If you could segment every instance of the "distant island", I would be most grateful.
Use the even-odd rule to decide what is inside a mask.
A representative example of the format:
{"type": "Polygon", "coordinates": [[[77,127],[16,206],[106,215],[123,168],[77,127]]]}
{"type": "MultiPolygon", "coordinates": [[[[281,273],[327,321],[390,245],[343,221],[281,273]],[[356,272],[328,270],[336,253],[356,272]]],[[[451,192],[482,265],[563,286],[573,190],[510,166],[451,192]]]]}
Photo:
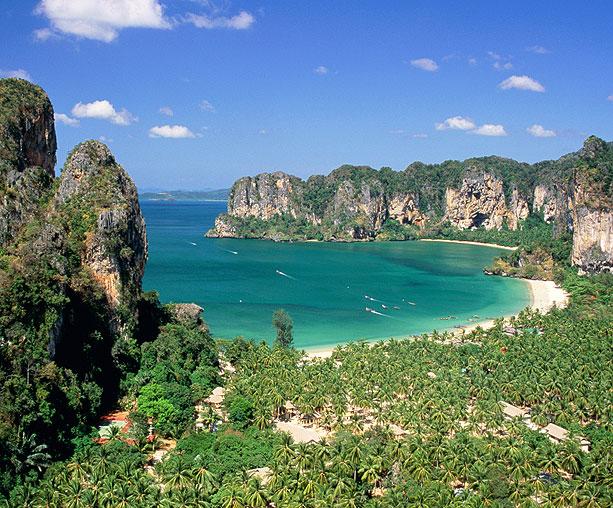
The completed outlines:
{"type": "Polygon", "coordinates": [[[139,193],[140,199],[144,201],[226,201],[228,198],[230,189],[215,189],[213,190],[193,191],[177,190],[150,192],[143,192],[139,193]]]}

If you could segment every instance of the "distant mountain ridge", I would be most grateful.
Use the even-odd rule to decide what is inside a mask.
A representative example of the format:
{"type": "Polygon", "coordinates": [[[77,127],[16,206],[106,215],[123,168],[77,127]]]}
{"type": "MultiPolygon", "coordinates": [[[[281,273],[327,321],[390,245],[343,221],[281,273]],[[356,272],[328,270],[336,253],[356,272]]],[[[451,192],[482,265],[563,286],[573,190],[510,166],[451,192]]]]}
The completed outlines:
{"type": "Polygon", "coordinates": [[[191,191],[179,190],[150,192],[141,192],[139,195],[141,200],[148,201],[226,201],[229,196],[230,189],[217,189],[215,190],[191,191]]]}

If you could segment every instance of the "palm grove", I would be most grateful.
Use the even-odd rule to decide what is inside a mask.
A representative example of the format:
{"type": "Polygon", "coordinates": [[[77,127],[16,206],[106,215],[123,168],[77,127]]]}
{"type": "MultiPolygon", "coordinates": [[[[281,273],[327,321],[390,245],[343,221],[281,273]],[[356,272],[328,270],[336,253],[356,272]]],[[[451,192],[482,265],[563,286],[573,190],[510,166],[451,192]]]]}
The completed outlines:
{"type": "Polygon", "coordinates": [[[129,180],[105,146],[95,142],[84,142],[70,155],[58,182],[47,169],[55,163],[35,154],[55,151],[55,136],[41,147],[39,132],[52,130],[52,107],[41,89],[21,80],[1,80],[0,85],[0,179],[2,186],[0,277],[0,497],[7,506],[198,506],[209,507],[590,506],[611,506],[612,436],[611,274],[579,276],[569,264],[569,241],[538,221],[515,232],[502,232],[509,243],[521,244],[520,252],[497,265],[522,267],[521,256],[536,263],[541,255],[554,262],[543,275],[556,278],[571,294],[570,307],[543,315],[528,311],[506,323],[458,337],[446,333],[370,345],[356,343],[337,348],[329,359],[310,358],[292,347],[292,319],[281,309],[272,316],[277,335],[273,346],[247,340],[215,341],[193,305],[161,305],[155,293],[142,293],[138,276],[146,257],[146,240],[139,226],[140,211],[129,180]],[[97,416],[115,406],[129,410],[132,427],[127,434],[113,429],[104,444],[98,444],[97,416]],[[315,442],[297,443],[274,427],[292,417],[325,436],[315,442]],[[538,430],[551,422],[568,429],[569,438],[556,444],[538,430]],[[523,419],[504,418],[501,401],[529,410],[531,426],[523,419]],[[221,385],[226,391],[217,405],[205,403],[221,385]],[[152,461],[154,451],[170,442],[163,460],[152,461]],[[580,437],[591,444],[582,449],[580,437]]]}

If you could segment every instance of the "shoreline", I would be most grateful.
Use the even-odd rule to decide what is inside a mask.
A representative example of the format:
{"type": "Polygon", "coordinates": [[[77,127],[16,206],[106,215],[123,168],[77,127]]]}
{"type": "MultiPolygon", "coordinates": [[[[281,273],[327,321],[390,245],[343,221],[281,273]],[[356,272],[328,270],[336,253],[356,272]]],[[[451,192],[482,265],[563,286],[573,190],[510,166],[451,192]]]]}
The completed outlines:
{"type": "MultiPolygon", "coordinates": [[[[553,281],[549,281],[526,279],[520,279],[527,285],[530,298],[529,308],[545,313],[552,309],[555,306],[559,308],[565,308],[568,302],[568,294],[553,281]]],[[[479,328],[486,330],[493,327],[495,323],[494,318],[481,321],[462,326],[458,328],[449,328],[436,330],[442,332],[449,331],[456,335],[469,333],[479,328]]],[[[353,341],[344,342],[327,346],[309,348],[302,348],[308,358],[328,358],[338,346],[344,346],[353,341]]],[[[410,339],[419,335],[402,336],[367,340],[368,343],[374,343],[382,341],[394,339],[400,341],[410,339]]],[[[507,319],[515,315],[506,315],[498,318],[507,319]]]]}
{"type": "Polygon", "coordinates": [[[471,245],[475,245],[489,247],[497,248],[512,251],[518,250],[518,246],[513,247],[492,243],[480,242],[476,241],[460,240],[436,239],[418,239],[418,241],[427,242],[436,242],[453,243],[471,245]]]}

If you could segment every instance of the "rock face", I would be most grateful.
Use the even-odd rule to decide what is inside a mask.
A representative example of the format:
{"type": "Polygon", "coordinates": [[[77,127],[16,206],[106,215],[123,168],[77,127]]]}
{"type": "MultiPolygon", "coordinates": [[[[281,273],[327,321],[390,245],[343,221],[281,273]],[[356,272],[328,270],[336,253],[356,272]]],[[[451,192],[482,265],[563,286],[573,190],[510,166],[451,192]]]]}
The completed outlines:
{"type": "Polygon", "coordinates": [[[376,184],[372,186],[365,182],[358,188],[350,181],[341,181],[335,193],[331,204],[326,211],[325,217],[338,227],[342,228],[346,236],[361,239],[371,236],[373,232],[381,228],[386,217],[387,213],[381,186],[376,184]]]}
{"type": "Polygon", "coordinates": [[[583,272],[613,271],[613,148],[598,138],[590,137],[585,143],[581,152],[582,160],[574,170],[574,174],[571,201],[572,206],[573,238],[572,261],[583,272]]]}
{"type": "Polygon", "coordinates": [[[446,219],[453,225],[461,229],[470,229],[482,226],[486,229],[500,229],[508,213],[505,200],[502,181],[485,172],[480,177],[463,179],[461,189],[446,188],[446,219]]]}
{"type": "Polygon", "coordinates": [[[97,141],[87,141],[77,146],[70,154],[63,169],[53,208],[81,216],[85,230],[82,262],[102,289],[109,306],[116,311],[121,304],[132,308],[141,290],[141,283],[147,256],[147,243],[145,225],[141,212],[136,188],[128,175],[115,160],[108,147],[97,141]]]}
{"type": "Polygon", "coordinates": [[[0,246],[7,244],[21,228],[37,212],[40,200],[51,187],[53,181],[56,158],[56,140],[53,108],[45,92],[39,87],[21,79],[0,79],[0,246]]]}
{"type": "Polygon", "coordinates": [[[294,200],[300,192],[299,185],[296,185],[297,181],[301,183],[298,179],[282,172],[270,173],[265,173],[252,177],[243,177],[232,186],[228,202],[228,214],[236,216],[249,216],[267,220],[278,214],[288,214],[293,217],[297,216],[294,200]]]}
{"type": "Polygon", "coordinates": [[[427,216],[420,211],[415,197],[411,194],[398,194],[392,196],[388,202],[388,214],[389,218],[396,221],[400,224],[414,224],[422,227],[427,222],[427,216]]]}
{"type": "Polygon", "coordinates": [[[448,224],[461,229],[483,228],[487,229],[520,228],[531,213],[541,213],[557,234],[575,230],[574,263],[586,270],[610,270],[611,244],[611,184],[596,185],[599,181],[610,182],[613,163],[611,159],[611,144],[591,137],[583,150],[562,157],[556,161],[545,161],[531,165],[493,156],[433,164],[413,163],[402,173],[384,167],[379,171],[363,166],[342,166],[326,176],[312,176],[306,181],[280,172],[239,179],[233,186],[228,204],[228,213],[220,215],[207,235],[214,237],[244,237],[292,240],[309,238],[340,241],[367,240],[378,237],[396,239],[397,225],[427,226],[448,224]],[[597,182],[590,180],[596,174],[597,182]]]}

